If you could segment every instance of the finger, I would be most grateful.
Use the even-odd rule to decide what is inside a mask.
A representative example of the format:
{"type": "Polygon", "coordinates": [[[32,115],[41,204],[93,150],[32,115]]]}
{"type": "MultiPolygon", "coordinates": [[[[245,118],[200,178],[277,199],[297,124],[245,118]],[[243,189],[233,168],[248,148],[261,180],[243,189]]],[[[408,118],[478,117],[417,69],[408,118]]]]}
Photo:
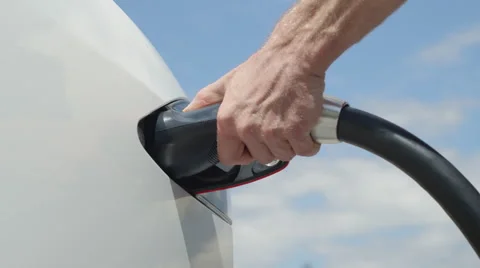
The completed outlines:
{"type": "Polygon", "coordinates": [[[222,163],[228,165],[242,165],[247,164],[253,162],[253,157],[250,153],[246,146],[243,142],[238,135],[234,134],[231,129],[235,124],[235,123],[231,116],[224,117],[219,114],[217,121],[217,149],[219,160],[222,163]]]}
{"type": "Polygon", "coordinates": [[[276,159],[284,161],[290,161],[295,156],[295,152],[289,142],[280,135],[280,129],[272,129],[264,131],[264,142],[268,147],[276,159]]]}
{"type": "Polygon", "coordinates": [[[223,135],[219,134],[217,138],[217,148],[219,160],[222,163],[226,165],[234,165],[245,164],[249,163],[253,161],[253,157],[247,149],[244,143],[237,137],[223,135]]]}
{"type": "Polygon", "coordinates": [[[312,156],[316,155],[319,151],[321,146],[320,144],[315,142],[311,137],[310,134],[303,135],[305,136],[294,138],[296,139],[289,139],[289,142],[293,149],[296,155],[303,156],[312,156]]]}
{"type": "Polygon", "coordinates": [[[275,157],[266,144],[265,144],[261,142],[257,139],[253,137],[250,137],[244,140],[244,141],[252,157],[259,162],[263,164],[267,164],[275,160],[275,157]]]}
{"type": "Polygon", "coordinates": [[[202,89],[198,92],[194,98],[190,103],[183,111],[185,112],[200,109],[207,106],[222,102],[224,97],[225,89],[223,85],[224,84],[218,81],[202,89]]]}
{"type": "Polygon", "coordinates": [[[241,157],[240,158],[238,162],[238,165],[246,165],[252,163],[254,160],[253,156],[251,154],[245,144],[244,146],[244,150],[241,157]]]}
{"type": "Polygon", "coordinates": [[[221,102],[225,95],[226,88],[226,84],[233,75],[238,66],[233,69],[217,80],[216,81],[200,90],[189,105],[183,111],[189,111],[198,109],[221,102]]]}
{"type": "Polygon", "coordinates": [[[260,134],[260,129],[258,125],[249,125],[242,127],[238,128],[238,133],[241,139],[245,144],[247,146],[248,150],[254,159],[263,164],[267,164],[275,160],[275,158],[273,154],[268,147],[263,141],[260,134]]]}
{"type": "Polygon", "coordinates": [[[233,136],[225,135],[218,130],[217,139],[217,149],[219,160],[222,163],[226,165],[236,165],[239,160],[244,157],[245,151],[245,146],[241,140],[237,137],[233,136]]]}
{"type": "Polygon", "coordinates": [[[266,144],[272,153],[275,159],[281,160],[284,161],[291,161],[295,155],[295,153],[292,147],[288,141],[288,140],[277,138],[279,137],[275,137],[273,138],[268,138],[264,139],[265,144],[266,144]]]}

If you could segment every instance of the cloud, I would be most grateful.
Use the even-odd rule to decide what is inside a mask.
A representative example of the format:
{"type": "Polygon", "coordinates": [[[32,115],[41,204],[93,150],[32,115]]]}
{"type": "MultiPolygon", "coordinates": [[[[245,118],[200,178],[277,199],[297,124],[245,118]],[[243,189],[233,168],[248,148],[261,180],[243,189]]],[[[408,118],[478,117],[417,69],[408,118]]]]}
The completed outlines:
{"type": "MultiPolygon", "coordinates": [[[[480,108],[480,101],[473,99],[449,99],[438,101],[434,101],[428,102],[416,99],[404,99],[400,100],[391,100],[359,101],[358,108],[359,108],[382,117],[421,136],[435,136],[448,134],[466,122],[464,121],[468,118],[468,114],[480,108]]],[[[357,106],[355,102],[351,104],[357,106]]]]}
{"type": "Polygon", "coordinates": [[[467,49],[476,46],[480,46],[480,24],[460,32],[451,34],[447,36],[439,42],[422,50],[418,55],[418,56],[423,62],[435,64],[446,64],[453,63],[459,61],[467,49]]]}
{"type": "MultiPolygon", "coordinates": [[[[328,152],[334,149],[334,144],[315,157],[295,159],[285,171],[261,181],[232,190],[235,254],[236,267],[280,267],[281,263],[302,251],[321,257],[324,267],[361,267],[410,267],[414,268],[427,267],[446,268],[454,265],[465,268],[478,266],[478,259],[447,215],[434,200],[409,177],[384,160],[368,157],[366,153],[353,156],[333,156],[328,152]]],[[[480,184],[480,152],[466,156],[450,147],[444,155],[454,164],[479,188],[480,184]]],[[[417,114],[416,103],[400,102],[405,109],[389,105],[387,111],[378,110],[378,114],[390,114],[394,121],[401,121],[404,126],[419,126],[417,114]]],[[[436,116],[430,117],[436,129],[447,129],[447,126],[461,122],[464,114],[460,104],[448,121],[436,116]]],[[[432,109],[423,112],[431,115],[443,103],[428,105],[432,109]]]]}
{"type": "MultiPolygon", "coordinates": [[[[389,164],[379,160],[355,158],[337,158],[331,159],[327,156],[296,160],[289,169],[264,181],[249,185],[234,192],[233,200],[235,240],[237,267],[275,267],[282,256],[288,256],[290,251],[298,247],[313,251],[326,257],[333,267],[363,267],[357,263],[365,262],[366,267],[430,267],[437,261],[450,263],[455,260],[476,263],[478,261],[471,250],[467,248],[464,239],[441,208],[412,180],[389,164]],[[323,197],[316,207],[304,208],[295,206],[295,200],[307,195],[318,195],[323,197]],[[460,255],[447,255],[449,251],[460,251],[460,255]],[[359,245],[351,241],[363,238],[363,242],[359,245]],[[397,234],[407,233],[404,238],[397,234]]],[[[478,187],[480,171],[475,165],[480,160],[477,156],[466,165],[461,165],[461,169],[478,187]]],[[[455,163],[460,163],[464,159],[456,159],[455,163]]],[[[452,267],[446,264],[437,268],[452,267]]],[[[465,264],[461,267],[473,267],[465,264]]]]}

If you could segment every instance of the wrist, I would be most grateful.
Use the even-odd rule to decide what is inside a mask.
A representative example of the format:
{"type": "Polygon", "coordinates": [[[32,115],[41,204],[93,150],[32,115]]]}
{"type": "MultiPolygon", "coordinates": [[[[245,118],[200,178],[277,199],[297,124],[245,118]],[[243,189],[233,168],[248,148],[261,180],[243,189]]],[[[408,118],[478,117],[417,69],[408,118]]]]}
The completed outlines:
{"type": "Polygon", "coordinates": [[[341,35],[335,33],[323,32],[322,33],[302,34],[297,34],[292,38],[288,38],[277,35],[273,35],[265,44],[260,51],[266,51],[285,58],[301,65],[306,68],[311,72],[320,75],[326,72],[329,67],[343,52],[343,41],[339,38],[341,35]]]}

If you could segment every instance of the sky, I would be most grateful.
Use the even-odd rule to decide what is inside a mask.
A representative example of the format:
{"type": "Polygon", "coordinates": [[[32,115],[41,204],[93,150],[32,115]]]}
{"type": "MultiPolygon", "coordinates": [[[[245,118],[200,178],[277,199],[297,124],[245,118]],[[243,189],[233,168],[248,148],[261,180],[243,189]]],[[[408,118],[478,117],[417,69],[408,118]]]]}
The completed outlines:
{"type": "MultiPolygon", "coordinates": [[[[319,268],[341,267],[345,268],[406,267],[417,268],[478,267],[478,260],[464,238],[443,211],[414,181],[385,161],[350,145],[325,145],[317,156],[308,158],[296,157],[285,171],[260,181],[232,190],[232,213],[235,247],[235,268],[255,267],[276,268],[299,267],[306,261],[319,268]]],[[[409,130],[437,149],[480,189],[480,126],[475,120],[480,114],[480,2],[476,0],[426,0],[422,1],[410,1],[359,43],[341,56],[327,72],[325,94],[342,98],[354,106],[381,116],[409,130]]],[[[263,1],[253,0],[205,0],[201,1],[117,0],[117,4],[125,11],[146,35],[166,62],[189,97],[246,59],[263,43],[281,15],[293,4],[292,0],[263,1]]]]}

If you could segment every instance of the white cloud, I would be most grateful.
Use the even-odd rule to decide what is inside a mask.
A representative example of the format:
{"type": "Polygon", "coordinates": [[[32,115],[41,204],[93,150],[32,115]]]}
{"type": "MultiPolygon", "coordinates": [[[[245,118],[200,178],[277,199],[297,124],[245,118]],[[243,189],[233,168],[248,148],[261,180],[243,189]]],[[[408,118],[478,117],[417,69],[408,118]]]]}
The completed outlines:
{"type": "MultiPolygon", "coordinates": [[[[464,238],[438,204],[411,179],[384,160],[367,157],[368,153],[358,156],[338,157],[323,153],[316,157],[295,159],[288,169],[267,179],[233,190],[232,194],[236,267],[277,267],[292,251],[300,248],[323,256],[326,260],[326,267],[361,267],[409,267],[413,268],[428,267],[444,268],[455,266],[467,268],[478,266],[478,260],[464,238]],[[323,197],[317,207],[295,206],[299,198],[315,195],[323,197]],[[421,230],[413,232],[402,230],[406,233],[394,235],[398,229],[410,229],[414,227],[421,230]],[[354,243],[348,239],[362,239],[362,243],[354,243]]],[[[479,189],[480,179],[480,151],[476,156],[462,157],[451,148],[447,156],[479,189]]],[[[399,102],[403,108],[388,105],[387,111],[378,111],[382,116],[390,114],[394,121],[402,122],[405,127],[418,127],[417,103],[399,102]]],[[[429,117],[436,129],[445,129],[463,119],[462,106],[447,113],[452,115],[448,121],[438,116],[429,117]]],[[[434,115],[438,106],[430,105],[431,109],[423,112],[434,115]]]]}
{"type": "Polygon", "coordinates": [[[480,26],[477,25],[475,26],[460,32],[451,34],[447,36],[439,42],[433,45],[422,50],[418,55],[422,61],[429,63],[440,64],[452,63],[457,61],[461,59],[463,53],[468,49],[474,46],[480,46],[480,26]]]}
{"type": "Polygon", "coordinates": [[[404,99],[400,100],[377,100],[369,102],[360,102],[358,107],[384,118],[421,136],[433,136],[447,134],[465,122],[466,115],[480,107],[480,101],[475,99],[469,100],[449,99],[436,102],[428,102],[412,99],[404,99]]]}

